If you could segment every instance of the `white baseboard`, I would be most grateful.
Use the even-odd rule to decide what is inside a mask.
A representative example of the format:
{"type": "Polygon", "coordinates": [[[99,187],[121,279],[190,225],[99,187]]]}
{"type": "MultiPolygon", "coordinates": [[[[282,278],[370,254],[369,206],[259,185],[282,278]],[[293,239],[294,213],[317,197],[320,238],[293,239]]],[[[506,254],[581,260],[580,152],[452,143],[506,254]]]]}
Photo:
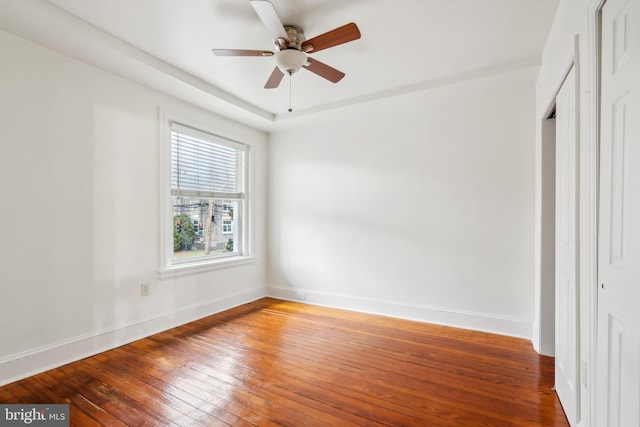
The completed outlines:
{"type": "Polygon", "coordinates": [[[531,340],[535,351],[539,353],[540,353],[540,334],[539,325],[536,319],[533,320],[532,325],[531,340]]]}
{"type": "Polygon", "coordinates": [[[25,352],[4,357],[0,361],[0,386],[19,380],[38,373],[112,349],[131,342],[180,325],[265,297],[265,288],[260,287],[222,298],[208,301],[177,310],[160,314],[156,317],[113,327],[38,348],[25,352]]]}
{"type": "Polygon", "coordinates": [[[522,338],[531,339],[532,321],[517,318],[445,309],[441,308],[376,300],[357,297],[319,292],[302,289],[294,289],[277,286],[267,286],[267,292],[268,296],[281,299],[343,309],[431,323],[522,338]]]}
{"type": "Polygon", "coordinates": [[[161,314],[156,317],[113,327],[9,356],[0,359],[0,386],[73,362],[183,324],[268,296],[281,299],[380,315],[432,323],[531,339],[532,327],[531,321],[507,317],[495,316],[479,313],[457,311],[419,305],[413,305],[342,295],[274,286],[268,286],[265,294],[265,288],[256,288],[233,295],[161,314]]]}

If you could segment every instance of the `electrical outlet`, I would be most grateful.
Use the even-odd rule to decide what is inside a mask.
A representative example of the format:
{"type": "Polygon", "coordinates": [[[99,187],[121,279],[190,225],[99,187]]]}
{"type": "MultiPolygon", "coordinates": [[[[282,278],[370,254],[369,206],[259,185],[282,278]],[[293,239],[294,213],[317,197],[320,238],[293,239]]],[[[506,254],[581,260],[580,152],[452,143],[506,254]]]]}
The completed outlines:
{"type": "Polygon", "coordinates": [[[150,295],[150,284],[147,282],[142,282],[140,285],[140,295],[142,296],[146,296],[150,295]]]}

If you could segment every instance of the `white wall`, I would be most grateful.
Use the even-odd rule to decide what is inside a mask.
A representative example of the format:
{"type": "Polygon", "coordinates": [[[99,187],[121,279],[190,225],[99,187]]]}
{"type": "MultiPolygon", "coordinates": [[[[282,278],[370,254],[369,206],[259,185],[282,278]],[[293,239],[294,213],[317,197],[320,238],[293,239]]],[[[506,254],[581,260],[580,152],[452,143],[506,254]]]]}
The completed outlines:
{"type": "Polygon", "coordinates": [[[266,134],[202,111],[167,96],[63,56],[9,34],[0,31],[0,127],[3,136],[0,145],[0,237],[0,356],[0,384],[41,370],[265,295],[266,134]],[[255,263],[199,274],[159,280],[159,107],[183,112],[219,130],[219,134],[249,143],[255,156],[255,263]],[[151,296],[141,298],[139,287],[142,281],[151,283],[151,296]]]}
{"type": "Polygon", "coordinates": [[[530,337],[533,314],[534,98],[537,67],[511,71],[337,111],[329,117],[315,116],[313,121],[271,134],[269,148],[269,294],[286,298],[303,297],[311,302],[530,337]]]}

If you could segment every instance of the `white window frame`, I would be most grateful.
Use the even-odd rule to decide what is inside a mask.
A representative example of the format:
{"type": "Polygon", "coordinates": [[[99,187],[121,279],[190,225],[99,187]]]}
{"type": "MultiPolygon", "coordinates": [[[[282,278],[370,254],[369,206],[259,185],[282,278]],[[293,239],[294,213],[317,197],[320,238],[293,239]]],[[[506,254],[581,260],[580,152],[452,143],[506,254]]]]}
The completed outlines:
{"type": "Polygon", "coordinates": [[[224,135],[221,131],[213,129],[211,125],[180,114],[170,113],[160,109],[159,119],[160,125],[160,193],[160,262],[159,277],[163,278],[186,274],[192,274],[246,263],[254,261],[253,250],[254,233],[253,228],[253,195],[251,191],[253,178],[252,168],[253,164],[252,151],[250,145],[241,142],[228,135],[224,135]],[[241,203],[244,211],[240,218],[241,240],[242,253],[234,255],[221,257],[195,258],[191,260],[180,260],[176,262],[173,257],[173,198],[171,194],[171,139],[172,123],[222,139],[231,146],[235,144],[245,150],[245,196],[241,203]]]}

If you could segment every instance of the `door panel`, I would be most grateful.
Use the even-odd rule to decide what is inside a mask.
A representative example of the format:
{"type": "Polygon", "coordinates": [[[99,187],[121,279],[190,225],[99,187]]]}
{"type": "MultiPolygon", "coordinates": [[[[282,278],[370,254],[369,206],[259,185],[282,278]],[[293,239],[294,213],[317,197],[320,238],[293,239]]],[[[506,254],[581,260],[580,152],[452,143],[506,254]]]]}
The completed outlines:
{"type": "Polygon", "coordinates": [[[555,278],[556,300],[555,383],[557,392],[571,426],[576,425],[579,412],[578,361],[578,306],[577,283],[577,237],[576,228],[578,223],[576,209],[577,187],[577,172],[576,167],[577,151],[576,128],[575,73],[573,68],[567,76],[556,98],[556,273],[555,278]]]}
{"type": "Polygon", "coordinates": [[[598,332],[597,425],[616,427],[640,427],[640,124],[640,14],[639,2],[635,0],[608,0],[602,10],[601,107],[600,168],[599,253],[598,332]]]}

